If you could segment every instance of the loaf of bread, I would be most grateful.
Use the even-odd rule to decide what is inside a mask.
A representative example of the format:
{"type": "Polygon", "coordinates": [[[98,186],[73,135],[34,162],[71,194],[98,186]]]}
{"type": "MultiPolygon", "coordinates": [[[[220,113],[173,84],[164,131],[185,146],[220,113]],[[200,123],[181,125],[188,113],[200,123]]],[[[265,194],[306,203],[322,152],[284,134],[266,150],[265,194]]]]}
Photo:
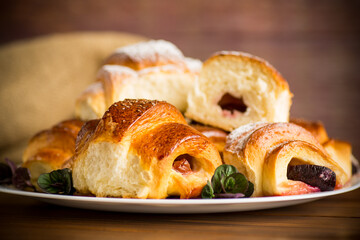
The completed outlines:
{"type": "Polygon", "coordinates": [[[97,82],[91,85],[81,94],[76,103],[76,114],[80,119],[87,120],[101,117],[109,106],[115,102],[128,98],[135,99],[143,99],[164,100],[174,105],[181,111],[185,111],[187,104],[187,97],[188,93],[193,87],[195,78],[200,70],[202,63],[198,60],[184,57],[182,53],[176,46],[169,42],[161,40],[153,40],[151,41],[143,42],[117,49],[104,63],[105,64],[99,71],[97,77],[97,82]]]}
{"type": "Polygon", "coordinates": [[[79,120],[67,120],[61,122],[50,129],[44,130],[36,134],[29,142],[23,154],[23,167],[29,168],[31,180],[34,186],[37,186],[37,180],[40,174],[50,172],[62,168],[64,163],[70,159],[75,154],[75,144],[77,135],[83,124],[83,122],[79,120]]]}
{"type": "Polygon", "coordinates": [[[287,83],[283,78],[272,66],[262,59],[240,52],[223,52],[217,53],[206,61],[203,65],[199,78],[188,97],[188,108],[186,112],[187,117],[201,123],[221,128],[227,131],[231,131],[240,126],[246,124],[260,121],[275,122],[287,122],[289,119],[289,113],[292,95],[290,91],[287,83]]]}
{"type": "Polygon", "coordinates": [[[334,186],[339,187],[343,186],[350,180],[351,176],[346,167],[336,159],[332,159],[319,142],[314,137],[312,134],[303,128],[291,123],[260,123],[251,124],[245,125],[235,130],[229,134],[224,152],[224,162],[235,166],[241,172],[246,175],[251,182],[254,183],[254,197],[262,196],[285,195],[301,194],[321,191],[321,187],[308,184],[303,181],[297,181],[288,179],[288,172],[289,168],[299,165],[308,165],[306,171],[298,175],[303,176],[311,175],[315,178],[319,178],[316,174],[318,169],[325,167],[333,171],[336,176],[336,182],[334,181],[334,186]]]}
{"type": "Polygon", "coordinates": [[[222,162],[216,147],[203,135],[188,125],[182,115],[174,106],[163,101],[137,99],[133,100],[126,100],[115,103],[107,110],[102,119],[89,122],[80,131],[76,145],[76,151],[72,165],[74,186],[80,194],[92,194],[103,197],[146,198],[165,198],[169,196],[179,196],[183,198],[197,197],[208,180],[210,180],[215,170],[222,162]]]}

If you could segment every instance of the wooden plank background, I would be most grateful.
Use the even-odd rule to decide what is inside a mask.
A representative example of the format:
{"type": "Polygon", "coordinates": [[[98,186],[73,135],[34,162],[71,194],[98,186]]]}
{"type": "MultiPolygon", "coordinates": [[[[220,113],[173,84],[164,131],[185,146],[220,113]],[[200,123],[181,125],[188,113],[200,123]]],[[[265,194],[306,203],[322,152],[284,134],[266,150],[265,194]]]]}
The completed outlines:
{"type": "Polygon", "coordinates": [[[248,52],[264,58],[274,65],[288,81],[294,96],[291,116],[323,121],[331,137],[352,142],[355,155],[360,156],[359,120],[360,116],[360,98],[359,92],[360,82],[358,71],[360,61],[360,19],[359,15],[360,1],[330,1],[324,0],[316,1],[306,0],[288,1],[284,0],[272,1],[268,0],[262,1],[225,0],[219,1],[194,1],[190,0],[176,1],[157,0],[153,1],[140,0],[128,1],[107,0],[103,1],[92,0],[84,1],[78,0],[48,1],[34,0],[30,1],[15,0],[1,2],[0,28],[2,33],[0,37],[0,44],[52,33],[93,30],[104,31],[110,30],[130,32],[157,39],[166,39],[175,43],[187,55],[204,60],[217,50],[238,50],[248,52]]]}

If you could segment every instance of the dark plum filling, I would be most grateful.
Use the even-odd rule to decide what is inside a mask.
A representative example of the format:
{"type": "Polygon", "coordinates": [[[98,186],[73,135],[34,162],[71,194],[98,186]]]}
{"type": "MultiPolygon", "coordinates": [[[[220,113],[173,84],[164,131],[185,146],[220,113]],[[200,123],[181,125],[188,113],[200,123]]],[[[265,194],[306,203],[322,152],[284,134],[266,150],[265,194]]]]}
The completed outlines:
{"type": "Polygon", "coordinates": [[[287,178],[291,180],[297,181],[301,181],[309,185],[314,187],[318,187],[322,191],[330,191],[334,190],[336,183],[336,174],[330,169],[322,166],[303,164],[305,165],[296,165],[288,166],[287,173],[287,178]]]}
{"type": "Polygon", "coordinates": [[[191,167],[192,159],[193,159],[190,155],[186,154],[178,156],[175,160],[174,160],[172,168],[176,171],[181,173],[182,174],[186,174],[192,171],[192,165],[191,167]]]}
{"type": "Polygon", "coordinates": [[[219,100],[218,104],[223,110],[227,110],[231,112],[232,114],[235,110],[242,113],[246,112],[247,108],[247,107],[242,98],[237,98],[228,93],[227,93],[222,96],[223,97],[219,100]]]}

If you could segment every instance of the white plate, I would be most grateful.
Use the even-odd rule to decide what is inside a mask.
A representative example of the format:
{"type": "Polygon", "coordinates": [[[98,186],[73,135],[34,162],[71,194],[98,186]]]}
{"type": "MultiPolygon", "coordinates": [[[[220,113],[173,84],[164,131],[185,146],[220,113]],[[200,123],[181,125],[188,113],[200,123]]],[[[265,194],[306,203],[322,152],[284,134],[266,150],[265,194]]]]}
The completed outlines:
{"type": "Polygon", "coordinates": [[[353,177],[352,182],[350,186],[338,190],[332,191],[300,195],[250,198],[230,199],[190,199],[186,200],[180,199],[136,199],[114,198],[87,197],[83,196],[69,196],[31,192],[22,191],[0,186],[0,192],[34,198],[48,203],[71,207],[87,209],[112,211],[127,212],[152,213],[205,213],[226,212],[245,211],[266,209],[289,206],[309,202],[326,197],[340,194],[354,190],[360,187],[360,177],[353,177]]]}

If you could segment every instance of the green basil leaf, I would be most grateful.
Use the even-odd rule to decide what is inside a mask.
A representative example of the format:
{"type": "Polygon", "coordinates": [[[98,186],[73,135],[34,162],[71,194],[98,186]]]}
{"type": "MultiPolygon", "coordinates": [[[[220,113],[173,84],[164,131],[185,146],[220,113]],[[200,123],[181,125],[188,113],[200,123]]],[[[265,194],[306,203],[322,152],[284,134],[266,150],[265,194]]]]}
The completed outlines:
{"type": "Polygon", "coordinates": [[[57,182],[62,180],[62,176],[63,176],[61,172],[62,171],[55,170],[57,171],[53,171],[49,173],[49,177],[51,182],[57,182]]]}
{"type": "Polygon", "coordinates": [[[232,192],[232,190],[234,187],[236,183],[235,178],[232,176],[228,176],[230,177],[225,178],[224,185],[224,192],[229,193],[227,192],[232,192]]]}
{"type": "Polygon", "coordinates": [[[237,173],[238,171],[234,166],[230,165],[223,164],[216,169],[212,178],[211,182],[215,193],[220,193],[225,191],[225,179],[229,176],[234,173],[237,173]]]}
{"type": "Polygon", "coordinates": [[[207,183],[202,190],[201,195],[201,197],[206,199],[210,199],[215,197],[214,195],[214,191],[212,187],[210,182],[208,180],[207,183]]]}
{"type": "Polygon", "coordinates": [[[67,183],[69,183],[65,185],[65,192],[70,194],[72,195],[75,191],[74,186],[73,188],[72,174],[70,169],[66,169],[66,172],[63,172],[64,177],[66,180],[67,183]]]}
{"type": "Polygon", "coordinates": [[[224,182],[229,184],[225,185],[226,194],[227,193],[243,193],[247,190],[248,186],[248,181],[244,175],[240,173],[232,173],[224,182]]]}
{"type": "Polygon", "coordinates": [[[244,194],[245,194],[245,197],[249,197],[253,194],[254,190],[254,184],[249,181],[248,182],[248,187],[244,194]]]}
{"type": "Polygon", "coordinates": [[[241,173],[233,166],[224,164],[220,166],[216,169],[210,183],[208,180],[206,186],[202,189],[201,198],[234,198],[249,197],[253,194],[254,190],[254,185],[241,173]]]}
{"type": "Polygon", "coordinates": [[[39,187],[46,192],[51,193],[57,193],[57,190],[51,187],[52,182],[50,178],[50,174],[49,173],[45,173],[40,175],[37,182],[39,187]]]}
{"type": "Polygon", "coordinates": [[[71,170],[69,169],[59,169],[61,170],[56,170],[49,173],[41,174],[38,179],[38,184],[40,188],[44,191],[48,193],[58,194],[71,195],[75,192],[75,189],[73,188],[71,170]]]}

